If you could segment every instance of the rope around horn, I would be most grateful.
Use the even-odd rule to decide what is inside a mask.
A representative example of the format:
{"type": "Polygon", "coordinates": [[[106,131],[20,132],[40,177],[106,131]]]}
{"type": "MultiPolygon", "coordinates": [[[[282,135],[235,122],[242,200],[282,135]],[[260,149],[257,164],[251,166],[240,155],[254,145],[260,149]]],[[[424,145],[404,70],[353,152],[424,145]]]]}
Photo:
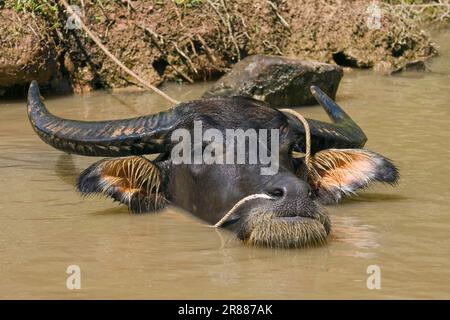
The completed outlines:
{"type": "Polygon", "coordinates": [[[99,38],[94,34],[90,31],[77,14],[69,5],[66,0],[60,0],[61,4],[65,7],[68,13],[79,23],[81,27],[87,34],[99,47],[107,56],[123,70],[134,78],[145,87],[152,90],[158,94],[172,103],[177,104],[180,102],[172,98],[154,86],[150,84],[143,79],[126,66],[115,56],[104,46],[99,38]]]}
{"type": "Polygon", "coordinates": [[[306,166],[309,170],[312,168],[311,163],[311,138],[310,127],[306,119],[299,113],[293,110],[284,108],[286,109],[278,109],[283,112],[290,114],[294,116],[303,124],[305,131],[305,161],[306,166]]]}
{"type": "MultiPolygon", "coordinates": [[[[290,114],[294,116],[303,124],[305,131],[306,142],[305,151],[305,163],[309,171],[312,167],[311,164],[311,139],[310,128],[308,123],[306,119],[299,113],[293,110],[289,109],[280,109],[280,111],[290,114]]],[[[272,199],[274,198],[266,194],[252,194],[242,199],[235,204],[215,225],[211,226],[217,228],[223,225],[234,212],[242,205],[247,202],[251,200],[260,198],[267,199],[272,199]]]]}

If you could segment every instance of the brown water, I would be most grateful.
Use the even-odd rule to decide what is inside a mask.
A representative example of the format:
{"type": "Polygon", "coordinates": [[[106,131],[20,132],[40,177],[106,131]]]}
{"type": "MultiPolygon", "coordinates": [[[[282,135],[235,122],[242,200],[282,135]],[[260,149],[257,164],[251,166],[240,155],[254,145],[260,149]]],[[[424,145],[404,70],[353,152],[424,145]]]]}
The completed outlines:
{"type": "MultiPolygon", "coordinates": [[[[171,208],[157,214],[135,216],[108,200],[95,198],[83,199],[75,192],[73,184],[77,173],[98,159],[65,155],[44,144],[33,132],[28,122],[24,102],[1,102],[0,110],[0,298],[292,298],[450,298],[450,194],[449,190],[450,88],[450,31],[437,36],[442,55],[430,62],[431,73],[410,72],[391,77],[377,76],[370,72],[353,72],[345,75],[338,94],[338,102],[364,129],[369,139],[367,147],[391,158],[399,165],[402,177],[399,187],[375,186],[361,193],[359,197],[329,208],[337,238],[325,247],[305,250],[280,250],[246,247],[227,233],[208,228],[191,216],[171,208]],[[67,290],[66,285],[66,268],[70,265],[79,265],[81,269],[81,290],[67,290]],[[372,264],[381,268],[381,290],[369,290],[366,285],[367,269],[372,264]]],[[[102,119],[127,117],[163,110],[167,105],[151,93],[108,93],[96,92],[88,95],[46,99],[49,109],[60,116],[81,119],[102,119]]],[[[165,89],[181,101],[199,97],[206,85],[184,86],[173,85],[165,89]]],[[[309,118],[327,119],[320,107],[311,107],[300,110],[309,118]]]]}

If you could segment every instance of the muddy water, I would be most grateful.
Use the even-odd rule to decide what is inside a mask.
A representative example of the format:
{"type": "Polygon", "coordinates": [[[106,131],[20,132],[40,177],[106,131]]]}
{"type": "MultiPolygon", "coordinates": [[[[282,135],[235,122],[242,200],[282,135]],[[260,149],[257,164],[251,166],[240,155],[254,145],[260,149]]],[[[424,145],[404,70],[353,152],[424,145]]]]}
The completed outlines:
{"type": "MultiPolygon", "coordinates": [[[[311,298],[450,298],[450,193],[449,189],[450,89],[450,31],[437,37],[443,55],[429,63],[430,73],[411,72],[391,77],[378,76],[368,72],[346,73],[339,91],[338,101],[365,130],[369,138],[367,147],[394,159],[400,168],[402,177],[399,187],[375,186],[361,193],[359,197],[328,208],[333,220],[336,237],[327,247],[303,250],[275,250],[246,247],[225,232],[217,232],[189,215],[172,208],[157,214],[134,216],[107,200],[94,198],[83,199],[75,192],[73,184],[77,173],[98,159],[65,155],[45,145],[33,132],[26,117],[24,102],[1,102],[0,107],[0,298],[311,298]],[[77,264],[81,269],[81,290],[66,290],[66,267],[77,264]],[[381,290],[369,290],[366,285],[367,267],[378,265],[381,271],[381,290]]],[[[81,119],[121,118],[158,111],[166,107],[165,103],[150,93],[96,93],[88,95],[46,99],[49,109],[60,116],[81,119]]],[[[198,97],[206,86],[167,86],[166,91],[181,100],[198,97]]],[[[318,106],[301,109],[307,117],[326,119],[324,112],[318,106]]]]}

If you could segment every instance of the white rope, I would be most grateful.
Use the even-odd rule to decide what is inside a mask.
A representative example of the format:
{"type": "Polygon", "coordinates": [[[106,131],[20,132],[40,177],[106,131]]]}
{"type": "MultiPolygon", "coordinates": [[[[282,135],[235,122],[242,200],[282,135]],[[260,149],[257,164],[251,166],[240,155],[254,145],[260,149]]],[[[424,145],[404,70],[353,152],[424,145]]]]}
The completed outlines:
{"type": "Polygon", "coordinates": [[[219,227],[228,220],[229,217],[243,204],[251,200],[260,198],[267,199],[272,199],[274,198],[266,194],[253,194],[246,197],[245,197],[236,203],[223,217],[223,218],[214,225],[212,227],[218,228],[219,227]]]}

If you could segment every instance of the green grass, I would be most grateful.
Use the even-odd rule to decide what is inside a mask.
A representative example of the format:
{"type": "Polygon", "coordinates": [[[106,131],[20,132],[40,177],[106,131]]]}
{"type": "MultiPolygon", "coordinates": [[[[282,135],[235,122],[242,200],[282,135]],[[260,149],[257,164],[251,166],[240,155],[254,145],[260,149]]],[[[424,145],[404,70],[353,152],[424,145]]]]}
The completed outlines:
{"type": "MultiPolygon", "coordinates": [[[[186,8],[190,8],[197,7],[201,5],[206,1],[204,0],[169,0],[173,2],[178,6],[181,6],[186,8]]],[[[156,5],[164,5],[165,0],[153,0],[156,5]]]]}
{"type": "Polygon", "coordinates": [[[204,0],[173,0],[177,6],[183,6],[189,8],[196,7],[202,5],[204,0]]]}
{"type": "Polygon", "coordinates": [[[53,21],[53,24],[51,25],[51,29],[55,29],[60,27],[58,20],[58,6],[55,1],[43,0],[15,0],[12,6],[13,9],[18,12],[29,13],[34,17],[37,15],[44,17],[48,21],[53,21]]]}
{"type": "Polygon", "coordinates": [[[41,14],[45,15],[54,14],[58,12],[58,7],[56,3],[52,1],[44,0],[16,0],[14,3],[14,9],[19,12],[26,12],[34,14],[41,14]]]}

